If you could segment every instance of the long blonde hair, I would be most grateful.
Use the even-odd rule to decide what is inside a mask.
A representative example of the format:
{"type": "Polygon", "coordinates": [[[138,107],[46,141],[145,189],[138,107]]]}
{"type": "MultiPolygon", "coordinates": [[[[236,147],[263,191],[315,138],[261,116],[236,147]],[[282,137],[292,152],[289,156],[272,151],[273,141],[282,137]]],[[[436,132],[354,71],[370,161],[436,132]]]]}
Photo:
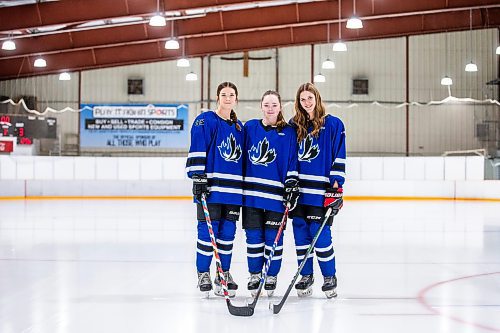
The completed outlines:
{"type": "Polygon", "coordinates": [[[325,107],[321,99],[321,96],[317,88],[311,83],[304,83],[299,87],[297,91],[296,96],[294,107],[295,113],[293,118],[293,122],[297,127],[297,139],[299,143],[307,136],[308,122],[311,121],[313,126],[313,131],[312,129],[311,135],[317,138],[319,134],[320,129],[324,124],[324,119],[326,115],[325,107]],[[305,91],[311,92],[315,96],[316,102],[314,113],[314,119],[310,120],[306,110],[302,106],[300,102],[300,94],[305,91]]]}
{"type": "MultiPolygon", "coordinates": [[[[232,89],[235,91],[236,97],[236,101],[238,101],[238,91],[236,85],[231,82],[227,81],[222,83],[217,87],[217,102],[219,102],[219,95],[222,89],[227,87],[232,89]]],[[[230,119],[235,125],[237,129],[237,130],[241,131],[241,126],[239,125],[237,116],[235,111],[231,109],[230,115],[230,119]]]]}

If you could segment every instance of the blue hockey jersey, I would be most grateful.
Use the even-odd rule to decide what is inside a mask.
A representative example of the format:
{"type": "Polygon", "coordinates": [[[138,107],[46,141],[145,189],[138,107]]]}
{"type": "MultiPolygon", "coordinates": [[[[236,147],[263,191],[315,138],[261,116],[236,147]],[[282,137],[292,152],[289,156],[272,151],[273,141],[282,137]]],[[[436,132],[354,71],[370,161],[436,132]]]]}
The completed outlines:
{"type": "Polygon", "coordinates": [[[186,164],[186,169],[187,175],[190,179],[195,174],[201,174],[205,173],[207,175],[210,194],[207,199],[207,203],[213,203],[242,205],[243,179],[242,175],[243,169],[243,161],[242,152],[244,136],[242,123],[238,121],[242,130],[237,130],[235,124],[218,116],[214,111],[207,111],[196,117],[191,129],[191,144],[186,164]]]}
{"type": "MultiPolygon", "coordinates": [[[[340,188],[343,186],[345,179],[345,166],[346,160],[345,137],[345,129],[344,125],[340,119],[331,115],[326,115],[323,127],[319,130],[319,136],[315,138],[309,134],[300,142],[298,151],[300,195],[299,200],[299,204],[309,205],[323,207],[325,189],[333,186],[336,180],[340,188]]],[[[313,127],[308,127],[308,134],[312,131],[313,127]]]]}
{"type": "Polygon", "coordinates": [[[285,180],[289,178],[298,178],[297,145],[297,138],[295,130],[287,124],[282,130],[278,131],[276,127],[265,126],[260,119],[253,119],[245,123],[245,147],[243,151],[245,156],[244,189],[244,206],[264,209],[282,213],[285,207],[283,203],[284,185],[285,180]]]}

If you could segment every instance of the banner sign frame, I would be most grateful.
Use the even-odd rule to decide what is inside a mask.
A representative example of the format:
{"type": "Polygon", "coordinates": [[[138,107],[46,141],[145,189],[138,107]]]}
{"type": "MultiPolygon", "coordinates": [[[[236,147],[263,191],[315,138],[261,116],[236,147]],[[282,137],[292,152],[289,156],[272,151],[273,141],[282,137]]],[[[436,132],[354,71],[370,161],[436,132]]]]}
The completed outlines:
{"type": "Polygon", "coordinates": [[[80,121],[80,148],[85,149],[96,148],[141,150],[158,148],[165,149],[189,149],[188,104],[81,104],[80,121]]]}

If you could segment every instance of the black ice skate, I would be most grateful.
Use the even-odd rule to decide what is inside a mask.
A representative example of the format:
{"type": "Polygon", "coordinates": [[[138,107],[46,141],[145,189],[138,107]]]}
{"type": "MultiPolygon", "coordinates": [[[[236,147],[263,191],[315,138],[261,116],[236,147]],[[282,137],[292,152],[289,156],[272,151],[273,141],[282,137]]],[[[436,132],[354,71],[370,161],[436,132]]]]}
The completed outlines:
{"type": "Polygon", "coordinates": [[[272,297],[276,288],[277,281],[277,277],[275,276],[267,276],[266,279],[265,283],[264,288],[267,292],[268,297],[272,297]]]}
{"type": "Polygon", "coordinates": [[[212,290],[212,286],[210,274],[209,272],[198,272],[198,286],[201,292],[205,294],[208,298],[209,291],[212,290]]]}
{"type": "Polygon", "coordinates": [[[310,275],[303,275],[300,281],[294,285],[296,289],[299,297],[304,297],[312,295],[313,289],[312,291],[312,286],[314,282],[314,278],[312,274],[310,275]]]}
{"type": "MultiPolygon", "coordinates": [[[[234,281],[229,271],[223,272],[224,274],[224,279],[226,280],[228,289],[228,294],[230,298],[235,297],[235,292],[238,288],[238,286],[234,281]]],[[[218,273],[217,276],[214,281],[215,286],[214,293],[215,295],[224,297],[224,291],[218,273]]]]}
{"type": "Polygon", "coordinates": [[[337,296],[336,290],[335,290],[337,286],[337,281],[336,276],[327,276],[329,277],[324,277],[324,283],[322,287],[322,290],[325,294],[328,299],[332,298],[337,296]]]}
{"type": "Polygon", "coordinates": [[[257,293],[257,290],[260,284],[261,277],[261,273],[251,273],[248,284],[247,283],[247,288],[251,293],[252,297],[255,297],[257,293]]]}

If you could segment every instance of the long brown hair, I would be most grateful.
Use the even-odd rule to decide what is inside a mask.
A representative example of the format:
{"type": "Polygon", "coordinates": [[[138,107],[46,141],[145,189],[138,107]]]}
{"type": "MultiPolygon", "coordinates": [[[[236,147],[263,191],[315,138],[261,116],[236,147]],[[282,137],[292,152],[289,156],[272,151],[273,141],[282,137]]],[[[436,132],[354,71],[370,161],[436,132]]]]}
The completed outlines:
{"type": "Polygon", "coordinates": [[[311,120],[313,127],[313,131],[312,129],[311,135],[317,138],[319,134],[320,129],[324,124],[324,120],[326,113],[324,104],[322,103],[321,96],[317,88],[311,83],[304,83],[299,87],[297,91],[296,96],[294,107],[295,113],[293,119],[293,121],[297,127],[297,139],[300,143],[307,135],[308,124],[311,120]],[[314,113],[314,118],[310,120],[306,110],[302,106],[300,102],[300,94],[305,91],[311,92],[315,96],[316,102],[314,113]]]}
{"type": "Polygon", "coordinates": [[[281,97],[279,93],[273,90],[268,90],[262,95],[261,102],[261,107],[265,96],[272,95],[276,96],[278,98],[280,106],[280,111],[278,114],[277,119],[276,126],[280,132],[286,125],[286,121],[284,118],[282,111],[282,104],[281,97]]]}
{"type": "MultiPolygon", "coordinates": [[[[236,86],[233,82],[225,81],[227,82],[222,82],[217,88],[217,102],[219,102],[219,95],[222,89],[228,87],[226,88],[230,88],[234,90],[236,95],[236,101],[238,101],[238,91],[236,86]]],[[[241,129],[240,125],[238,123],[238,119],[235,111],[231,109],[230,116],[230,120],[235,124],[236,128],[240,131],[241,129]]]]}

